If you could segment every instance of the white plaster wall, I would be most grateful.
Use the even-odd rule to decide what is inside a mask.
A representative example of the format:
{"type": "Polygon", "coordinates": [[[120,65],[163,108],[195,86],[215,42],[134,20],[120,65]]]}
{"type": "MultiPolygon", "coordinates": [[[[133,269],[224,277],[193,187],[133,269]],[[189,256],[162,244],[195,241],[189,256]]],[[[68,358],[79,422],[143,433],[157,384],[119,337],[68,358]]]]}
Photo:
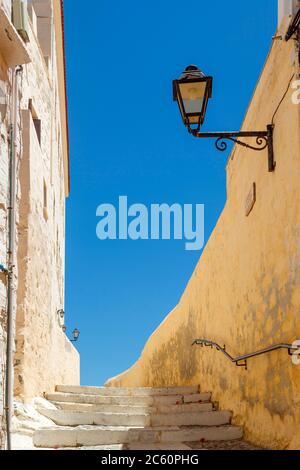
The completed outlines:
{"type": "MultiPolygon", "coordinates": [[[[63,160],[55,57],[46,65],[35,34],[31,30],[28,48],[32,63],[24,67],[20,87],[20,107],[18,115],[17,144],[17,232],[16,237],[17,251],[16,270],[18,275],[16,279],[17,299],[15,371],[15,394],[28,400],[47,391],[53,390],[56,384],[69,383],[79,384],[79,354],[63,332],[57,321],[56,311],[64,307],[65,203],[63,160]],[[32,100],[35,112],[42,121],[42,141],[39,145],[29,108],[29,100],[32,100]],[[45,213],[43,205],[44,181],[47,186],[47,213],[45,213]]],[[[0,264],[7,265],[7,212],[8,190],[9,152],[8,131],[11,120],[8,106],[6,116],[1,115],[5,109],[0,101],[0,264]]],[[[3,432],[4,427],[3,414],[5,361],[6,345],[6,277],[0,274],[0,449],[3,442],[3,432]]],[[[2,60],[0,43],[0,86],[8,97],[10,93],[11,72],[2,60]]],[[[9,12],[11,1],[0,0],[0,6],[5,8],[9,12]]]]}
{"type": "Polygon", "coordinates": [[[284,23],[282,22],[287,23],[288,21],[296,11],[296,10],[299,5],[299,0],[278,0],[278,27],[281,28],[283,24],[284,23]]]}
{"type": "Polygon", "coordinates": [[[23,156],[20,171],[20,208],[21,214],[19,230],[20,241],[18,254],[19,274],[17,324],[17,343],[15,385],[15,393],[28,399],[54,389],[55,385],[62,383],[70,383],[79,384],[79,355],[73,345],[66,337],[57,321],[57,310],[64,308],[65,206],[63,161],[61,138],[61,130],[57,86],[56,58],[52,57],[49,68],[43,58],[43,54],[34,34],[31,30],[28,48],[32,62],[24,67],[22,90],[23,128],[22,134],[23,142],[23,156]],[[31,114],[28,108],[29,99],[32,101],[34,111],[41,121],[41,146],[38,141],[31,114]],[[43,206],[44,183],[47,188],[47,212],[43,206]]]}
{"type": "MultiPolygon", "coordinates": [[[[9,106],[10,78],[11,76],[1,55],[1,45],[0,47],[0,88],[1,92],[0,115],[0,264],[7,268],[7,217],[8,195],[9,159],[9,121],[10,123],[9,106]]],[[[0,273],[0,449],[4,444],[5,425],[4,416],[4,398],[5,376],[6,340],[6,316],[7,290],[7,279],[5,274],[0,273]]]]}
{"type": "Polygon", "coordinates": [[[0,323],[0,449],[3,447],[4,443],[5,426],[4,417],[4,386],[5,360],[5,334],[4,329],[1,324],[1,321],[0,323]]]}
{"type": "Polygon", "coordinates": [[[11,13],[12,4],[12,0],[0,0],[0,6],[5,10],[9,17],[10,17],[11,13]]]}

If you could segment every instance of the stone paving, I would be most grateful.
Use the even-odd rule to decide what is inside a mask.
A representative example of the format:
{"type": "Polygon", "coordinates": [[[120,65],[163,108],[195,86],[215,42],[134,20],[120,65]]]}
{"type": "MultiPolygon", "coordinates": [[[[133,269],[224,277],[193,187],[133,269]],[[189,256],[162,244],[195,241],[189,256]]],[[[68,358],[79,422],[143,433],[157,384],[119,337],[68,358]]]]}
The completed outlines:
{"type": "Polygon", "coordinates": [[[224,441],[196,442],[192,442],[194,443],[189,442],[188,445],[191,449],[196,450],[228,450],[251,451],[264,450],[253,445],[245,441],[239,440],[234,440],[232,441],[224,441]]]}

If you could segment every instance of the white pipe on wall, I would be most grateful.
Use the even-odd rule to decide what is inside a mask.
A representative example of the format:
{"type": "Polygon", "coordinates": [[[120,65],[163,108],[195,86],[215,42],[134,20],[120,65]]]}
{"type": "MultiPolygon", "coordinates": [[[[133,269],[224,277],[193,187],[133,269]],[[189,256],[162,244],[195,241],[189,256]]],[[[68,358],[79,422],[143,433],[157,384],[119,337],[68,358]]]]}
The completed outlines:
{"type": "Polygon", "coordinates": [[[16,162],[18,113],[19,105],[18,93],[19,89],[18,84],[18,79],[19,75],[22,71],[22,67],[17,67],[14,72],[13,77],[11,112],[10,139],[9,181],[9,197],[8,220],[8,277],[7,300],[7,346],[6,369],[5,404],[6,418],[7,446],[7,450],[11,450],[11,438],[12,428],[14,376],[13,358],[14,352],[15,328],[15,307],[16,303],[15,272],[15,264],[16,260],[15,249],[16,221],[16,189],[17,185],[16,162]]]}

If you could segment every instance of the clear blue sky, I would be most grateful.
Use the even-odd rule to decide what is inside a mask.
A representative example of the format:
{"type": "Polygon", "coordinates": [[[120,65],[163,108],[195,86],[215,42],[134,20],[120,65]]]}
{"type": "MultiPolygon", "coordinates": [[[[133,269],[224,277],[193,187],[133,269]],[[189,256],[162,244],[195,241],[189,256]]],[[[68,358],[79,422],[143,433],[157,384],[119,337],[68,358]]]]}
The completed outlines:
{"type": "Polygon", "coordinates": [[[84,3],[78,0],[65,0],[65,5],[71,168],[71,194],[67,203],[66,276],[66,321],[69,333],[76,325],[82,332],[77,346],[81,355],[82,383],[97,385],[130,367],[138,358],[148,337],[178,302],[202,252],[185,251],[183,241],[99,241],[96,237],[96,207],[102,203],[117,203],[118,195],[127,195],[130,203],[205,203],[206,242],[224,206],[226,194],[225,165],[228,154],[219,153],[211,140],[200,141],[189,136],[181,122],[177,106],[173,103],[171,83],[189,63],[196,63],[206,74],[214,77],[213,98],[209,104],[205,127],[206,131],[235,130],[239,128],[275,32],[277,13],[277,0],[227,0],[184,2],[176,0],[95,0],[84,3]]]}

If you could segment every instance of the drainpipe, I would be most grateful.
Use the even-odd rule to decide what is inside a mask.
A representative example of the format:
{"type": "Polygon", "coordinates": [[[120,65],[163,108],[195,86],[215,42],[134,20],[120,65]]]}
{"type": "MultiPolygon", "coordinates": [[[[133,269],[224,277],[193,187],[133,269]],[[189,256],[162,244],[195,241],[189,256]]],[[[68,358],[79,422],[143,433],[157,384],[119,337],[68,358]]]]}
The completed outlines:
{"type": "Polygon", "coordinates": [[[13,74],[12,95],[11,123],[10,128],[10,150],[9,173],[9,196],[8,219],[8,275],[7,298],[7,346],[6,369],[5,403],[6,419],[7,445],[7,450],[11,450],[12,417],[13,415],[13,397],[14,367],[13,362],[15,331],[15,322],[14,315],[16,300],[15,279],[15,243],[16,221],[16,158],[17,136],[17,121],[19,105],[18,94],[18,76],[22,71],[22,67],[20,66],[15,69],[13,74]]]}

